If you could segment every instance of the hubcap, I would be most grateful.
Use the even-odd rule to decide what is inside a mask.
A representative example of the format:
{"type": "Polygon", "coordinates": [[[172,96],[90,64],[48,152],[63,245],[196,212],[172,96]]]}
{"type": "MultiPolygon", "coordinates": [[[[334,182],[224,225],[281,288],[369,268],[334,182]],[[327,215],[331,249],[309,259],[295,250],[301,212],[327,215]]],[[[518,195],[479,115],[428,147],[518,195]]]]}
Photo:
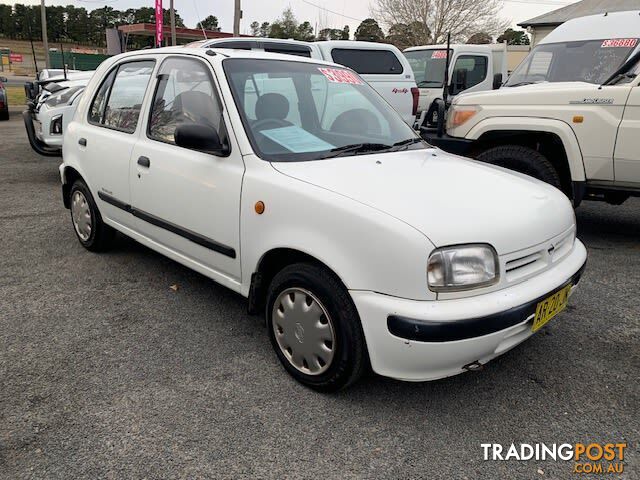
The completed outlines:
{"type": "Polygon", "coordinates": [[[301,372],[310,375],[318,375],[324,372],[330,367],[336,348],[336,342],[334,329],[331,319],[323,305],[313,294],[306,290],[298,288],[290,288],[282,292],[275,301],[272,313],[272,326],[278,346],[291,365],[301,372]]]}
{"type": "Polygon", "coordinates": [[[72,197],[71,206],[71,212],[73,224],[77,234],[82,241],[86,241],[91,235],[92,229],[91,215],[89,205],[83,193],[79,191],[75,191],[72,197]]]}

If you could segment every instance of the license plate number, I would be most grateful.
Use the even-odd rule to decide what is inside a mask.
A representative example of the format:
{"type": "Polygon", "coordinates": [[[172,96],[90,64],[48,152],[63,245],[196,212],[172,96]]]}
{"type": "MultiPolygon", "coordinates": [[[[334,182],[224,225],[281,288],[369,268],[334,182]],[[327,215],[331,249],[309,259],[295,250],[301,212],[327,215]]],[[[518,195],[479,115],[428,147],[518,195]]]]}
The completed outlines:
{"type": "Polygon", "coordinates": [[[535,332],[538,330],[567,307],[569,295],[572,285],[570,284],[553,294],[537,304],[535,316],[531,330],[535,332]]]}

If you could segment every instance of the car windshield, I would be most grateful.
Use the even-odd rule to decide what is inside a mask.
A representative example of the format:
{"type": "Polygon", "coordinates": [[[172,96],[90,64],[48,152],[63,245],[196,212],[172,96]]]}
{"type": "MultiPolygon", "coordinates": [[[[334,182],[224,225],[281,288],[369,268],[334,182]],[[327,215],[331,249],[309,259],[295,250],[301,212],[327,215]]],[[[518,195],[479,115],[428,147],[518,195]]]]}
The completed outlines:
{"type": "Polygon", "coordinates": [[[228,58],[223,61],[223,66],[246,131],[257,155],[267,161],[296,161],[315,160],[378,152],[428,147],[389,105],[353,71],[335,66],[280,60],[228,58]]]}
{"type": "Polygon", "coordinates": [[[626,39],[605,39],[546,44],[536,46],[510,76],[505,86],[509,87],[542,82],[565,82],[580,81],[595,84],[600,84],[607,80],[626,60],[638,44],[638,39],[634,38],[626,39]]]}
{"type": "Polygon", "coordinates": [[[430,49],[426,50],[419,50],[404,52],[414,73],[415,79],[418,87],[427,88],[442,88],[444,80],[444,74],[446,66],[446,49],[430,49]]]}

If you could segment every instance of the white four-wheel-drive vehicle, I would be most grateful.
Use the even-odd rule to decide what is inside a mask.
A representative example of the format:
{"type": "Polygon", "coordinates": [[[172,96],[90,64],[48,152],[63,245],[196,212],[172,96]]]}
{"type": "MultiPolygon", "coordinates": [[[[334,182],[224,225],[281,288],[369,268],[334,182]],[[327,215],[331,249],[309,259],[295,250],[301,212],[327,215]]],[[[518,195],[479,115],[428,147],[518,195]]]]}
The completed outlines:
{"type": "Polygon", "coordinates": [[[436,379],[474,369],[521,343],[564,308],[585,266],[586,250],[577,238],[573,206],[559,190],[530,177],[444,153],[427,145],[361,77],[343,66],[317,60],[247,51],[168,48],[127,53],[105,61],[90,81],[64,137],[64,162],[60,167],[64,205],[70,208],[73,227],[81,244],[91,251],[104,250],[116,230],[248,297],[250,312],[264,312],[271,342],[284,368],[300,382],[319,390],[334,390],[355,381],[369,365],[380,375],[415,381],[436,379]],[[287,95],[269,90],[270,83],[288,84],[287,95]]]}
{"type": "Polygon", "coordinates": [[[239,49],[292,55],[334,62],[351,68],[370,84],[378,93],[398,111],[407,124],[414,125],[418,103],[418,91],[411,66],[400,50],[393,45],[374,42],[354,41],[329,41],[309,42],[264,38],[239,38],[232,38],[197,41],[188,46],[195,47],[239,49]]]}
{"type": "Polygon", "coordinates": [[[59,78],[54,78],[36,82],[27,86],[26,91],[31,97],[28,103],[28,108],[23,113],[23,118],[29,141],[32,149],[42,156],[61,156],[62,150],[63,134],[74,115],[78,100],[94,71],[86,72],[71,73],[59,78]]]}
{"type": "Polygon", "coordinates": [[[426,138],[444,149],[528,174],[543,180],[561,189],[578,205],[582,199],[605,200],[612,203],[621,203],[631,195],[640,195],[640,12],[633,11],[583,17],[568,21],[556,29],[534,48],[501,89],[493,92],[467,93],[455,99],[447,115],[447,136],[439,138],[435,134],[426,138]]]}
{"type": "Polygon", "coordinates": [[[461,44],[450,44],[449,49],[449,59],[447,59],[447,45],[434,45],[410,47],[403,51],[410,64],[419,90],[419,101],[417,110],[419,127],[425,124],[434,127],[438,121],[438,108],[437,101],[443,99],[443,88],[445,80],[445,73],[447,60],[449,64],[447,92],[450,98],[464,92],[474,92],[490,90],[499,88],[507,75],[507,57],[506,44],[479,45],[461,44]]]}

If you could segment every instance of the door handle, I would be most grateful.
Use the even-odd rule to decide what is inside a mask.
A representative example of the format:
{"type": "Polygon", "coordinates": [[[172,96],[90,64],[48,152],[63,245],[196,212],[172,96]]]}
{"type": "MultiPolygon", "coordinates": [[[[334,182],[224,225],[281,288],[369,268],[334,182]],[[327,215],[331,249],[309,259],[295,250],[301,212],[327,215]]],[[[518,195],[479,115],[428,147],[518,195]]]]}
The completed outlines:
{"type": "Polygon", "coordinates": [[[84,138],[80,138],[78,141],[79,145],[84,146],[86,147],[87,143],[87,140],[84,138]]]}
{"type": "Polygon", "coordinates": [[[144,156],[140,156],[137,161],[137,164],[143,167],[148,168],[150,167],[150,160],[148,157],[144,156]]]}

